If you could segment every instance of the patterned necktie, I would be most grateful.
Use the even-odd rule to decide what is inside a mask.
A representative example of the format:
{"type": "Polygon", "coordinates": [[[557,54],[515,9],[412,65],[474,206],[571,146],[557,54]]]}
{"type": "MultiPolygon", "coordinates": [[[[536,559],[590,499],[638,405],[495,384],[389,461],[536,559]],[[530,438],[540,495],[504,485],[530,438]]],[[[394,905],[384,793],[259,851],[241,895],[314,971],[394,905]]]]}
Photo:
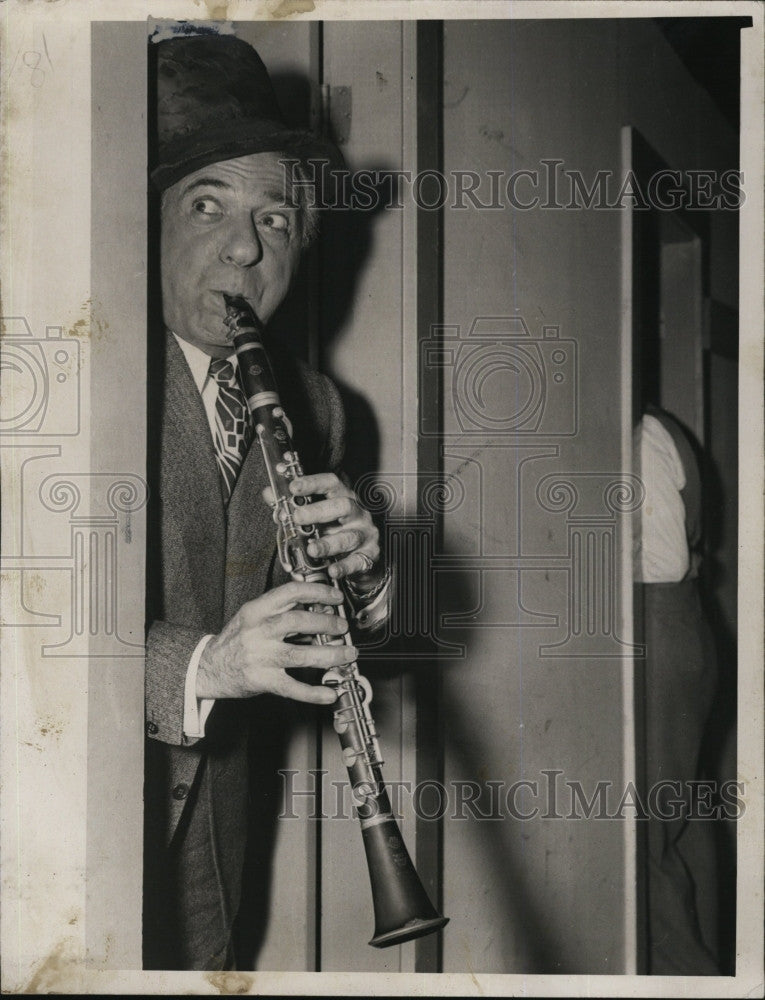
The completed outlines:
{"type": "Polygon", "coordinates": [[[226,359],[213,359],[210,364],[209,375],[217,382],[218,390],[215,411],[215,438],[216,456],[224,487],[224,499],[227,504],[233,490],[239,470],[247,452],[251,437],[251,422],[245,396],[241,388],[233,365],[226,359]]]}

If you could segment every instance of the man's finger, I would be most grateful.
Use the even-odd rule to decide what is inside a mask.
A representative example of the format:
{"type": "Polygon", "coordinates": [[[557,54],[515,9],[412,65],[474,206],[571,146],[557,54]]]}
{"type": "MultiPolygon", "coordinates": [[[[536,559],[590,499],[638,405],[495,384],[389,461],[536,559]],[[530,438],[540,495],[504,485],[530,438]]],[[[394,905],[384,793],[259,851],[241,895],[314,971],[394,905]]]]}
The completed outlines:
{"type": "Polygon", "coordinates": [[[291,677],[285,673],[281,673],[276,683],[274,693],[302,702],[328,706],[334,703],[338,694],[325,686],[305,684],[291,677]]]}
{"type": "Polygon", "coordinates": [[[345,557],[334,562],[329,566],[327,571],[332,578],[338,580],[356,574],[369,573],[378,560],[370,555],[368,557],[359,549],[345,557]],[[371,566],[369,561],[371,559],[371,566]]]}
{"type": "Polygon", "coordinates": [[[328,499],[314,502],[309,505],[298,506],[294,512],[296,521],[302,524],[334,522],[342,518],[347,518],[358,514],[359,508],[351,494],[343,496],[335,496],[328,499]]]}
{"type": "Polygon", "coordinates": [[[353,495],[350,490],[334,473],[320,473],[296,478],[290,484],[290,488],[293,495],[300,495],[321,494],[335,496],[353,495]]]}
{"type": "Polygon", "coordinates": [[[284,644],[284,668],[317,668],[325,670],[331,667],[342,666],[355,662],[358,658],[358,651],[355,646],[343,644],[334,645],[296,645],[284,644]]]}
{"type": "Polygon", "coordinates": [[[363,531],[353,529],[345,530],[324,536],[317,541],[313,540],[308,543],[308,554],[315,558],[320,558],[353,552],[359,548],[366,540],[363,531]]]}
{"type": "Polygon", "coordinates": [[[273,619],[274,634],[280,638],[290,635],[320,635],[324,634],[338,636],[348,631],[348,622],[337,615],[305,610],[293,610],[282,614],[273,619]]]}
{"type": "Polygon", "coordinates": [[[327,584],[292,581],[275,588],[258,598],[245,604],[242,609],[246,619],[250,623],[288,611],[298,605],[325,604],[338,605],[343,602],[343,594],[327,584]]]}

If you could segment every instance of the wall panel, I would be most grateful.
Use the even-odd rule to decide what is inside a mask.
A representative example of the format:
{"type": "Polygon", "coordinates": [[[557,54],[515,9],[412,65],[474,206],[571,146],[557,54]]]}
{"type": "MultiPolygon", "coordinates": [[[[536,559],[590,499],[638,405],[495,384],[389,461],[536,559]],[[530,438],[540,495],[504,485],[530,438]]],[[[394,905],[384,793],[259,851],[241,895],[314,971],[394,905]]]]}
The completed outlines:
{"type": "MultiPolygon", "coordinates": [[[[384,480],[400,483],[402,473],[411,473],[411,427],[405,422],[412,402],[407,381],[412,375],[411,331],[415,318],[405,309],[410,277],[405,264],[403,241],[409,208],[385,211],[375,198],[370,209],[334,213],[322,243],[321,308],[323,367],[339,383],[348,419],[347,471],[355,483],[363,474],[376,473],[384,480]]],[[[330,103],[340,98],[337,88],[350,88],[350,127],[341,146],[349,170],[391,171],[405,167],[406,139],[414,109],[414,84],[404,72],[405,58],[412,45],[412,26],[393,22],[327,22],[324,26],[324,82],[329,88],[330,103]]],[[[371,898],[358,821],[330,819],[324,823],[322,857],[323,911],[321,969],[397,971],[413,968],[413,944],[377,951],[365,945],[373,930],[371,898]],[[348,941],[362,942],[360,947],[348,948],[348,941]]],[[[387,780],[413,779],[411,696],[406,675],[362,659],[361,669],[371,680],[375,694],[371,709],[380,735],[387,780]]],[[[323,744],[322,759],[332,782],[347,778],[340,761],[336,734],[329,728],[323,744]]],[[[411,850],[413,826],[404,822],[403,829],[411,850]]]]}
{"type": "MultiPolygon", "coordinates": [[[[145,625],[146,383],[146,28],[142,23],[115,22],[92,25],[92,128],[91,305],[91,525],[86,520],[82,535],[90,544],[84,555],[85,571],[99,591],[91,590],[88,701],[87,941],[89,960],[106,968],[140,968],[140,936],[142,845],[143,750],[144,730],[143,642],[145,625]]],[[[82,514],[73,509],[72,516],[73,526],[82,514]]]]}
{"type": "MultiPolygon", "coordinates": [[[[630,522],[594,487],[626,478],[628,460],[620,413],[629,413],[630,378],[621,358],[621,212],[584,210],[572,201],[566,171],[579,171],[589,188],[600,171],[609,171],[618,192],[621,125],[635,124],[675,168],[726,168],[736,161],[732,134],[653,25],[647,22],[519,22],[445,24],[444,143],[446,172],[474,170],[483,178],[480,200],[491,202],[490,172],[532,171],[517,181],[515,207],[477,208],[445,212],[444,317],[450,342],[445,385],[444,462],[466,496],[445,518],[445,543],[455,568],[448,608],[462,614],[461,630],[447,631],[467,643],[466,661],[444,664],[446,781],[533,782],[517,794],[518,812],[540,809],[535,819],[469,820],[445,824],[444,907],[453,920],[443,935],[445,970],[603,972],[634,967],[635,900],[626,823],[544,819],[554,772],[560,770],[558,808],[570,807],[565,781],[580,782],[590,798],[598,781],[612,782],[615,807],[632,771],[626,698],[629,608],[619,607],[619,580],[630,582],[631,567],[617,563],[600,577],[590,557],[623,540],[630,522]],[[518,369],[513,381],[499,372],[515,350],[518,369]],[[482,395],[470,395],[470,372],[482,376],[482,395]],[[531,369],[547,378],[535,399],[531,369]],[[712,117],[716,124],[713,141],[701,123],[712,117]]],[[[736,248],[719,238],[712,250],[714,283],[724,287],[727,269],[714,264],[736,248]]],[[[492,803],[484,788],[484,812],[492,803]]]]}
{"type": "MultiPolygon", "coordinates": [[[[619,273],[619,217],[612,213],[570,212],[554,206],[567,200],[544,180],[564,166],[590,172],[619,163],[616,93],[600,89],[599,80],[616,72],[613,29],[603,25],[514,22],[446,26],[444,98],[445,168],[478,171],[488,194],[487,171],[535,171],[540,185],[519,181],[515,194],[525,204],[538,194],[540,207],[513,211],[503,188],[504,208],[446,212],[444,322],[458,326],[467,351],[475,343],[475,371],[486,371],[483,413],[476,404],[468,439],[465,413],[446,414],[446,465],[468,490],[469,504],[446,516],[446,545],[484,568],[464,572],[465,608],[475,610],[464,620],[467,661],[445,667],[446,780],[500,781],[505,791],[521,781],[513,810],[502,804],[503,820],[449,822],[445,835],[445,909],[457,908],[445,935],[445,968],[490,971],[604,972],[619,969],[624,961],[623,832],[619,823],[541,818],[570,808],[564,781],[580,781],[590,798],[598,780],[620,783],[623,776],[620,639],[625,638],[616,605],[605,624],[596,603],[616,599],[617,574],[589,578],[587,546],[615,545],[620,520],[599,504],[598,489],[620,478],[619,273]],[[492,371],[492,351],[511,367],[517,350],[517,363],[537,364],[514,380],[492,371]],[[546,488],[570,491],[557,507],[546,488]],[[559,781],[559,804],[548,806],[559,781]],[[586,617],[576,642],[579,613],[586,617]],[[537,407],[541,420],[525,419],[537,407]]],[[[458,361],[452,374],[455,397],[470,390],[459,378],[458,361]]]]}

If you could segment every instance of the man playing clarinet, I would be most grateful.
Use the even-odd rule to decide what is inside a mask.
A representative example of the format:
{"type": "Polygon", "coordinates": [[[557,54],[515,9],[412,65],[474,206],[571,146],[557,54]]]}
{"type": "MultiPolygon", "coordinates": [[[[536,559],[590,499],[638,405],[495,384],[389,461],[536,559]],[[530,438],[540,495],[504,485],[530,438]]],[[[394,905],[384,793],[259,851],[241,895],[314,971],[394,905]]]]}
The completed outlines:
{"type": "MultiPolygon", "coordinates": [[[[248,816],[247,727],[249,698],[269,694],[321,706],[333,704],[334,691],[298,677],[306,669],[340,667],[356,659],[353,645],[289,641],[297,637],[342,637],[348,630],[339,589],[323,582],[293,582],[279,563],[266,476],[225,323],[227,295],[244,301],[264,326],[287,295],[304,251],[316,232],[316,210],[280,161],[338,157],[334,149],[284,125],[265,66],[251,47],[232,36],[202,35],[167,39],[152,47],[156,65],[156,130],[151,179],[161,199],[160,255],[162,323],[152,342],[151,532],[148,565],[144,922],[144,968],[223,969],[234,967],[232,928],[240,902],[248,816]],[[337,609],[328,613],[306,609],[313,604],[337,609]]],[[[329,577],[342,583],[371,627],[386,617],[388,577],[381,562],[377,528],[338,474],[343,447],[343,411],[335,386],[276,346],[271,355],[285,405],[294,425],[296,445],[308,469],[289,484],[295,497],[315,497],[310,507],[295,505],[296,522],[322,526],[321,538],[308,544],[309,556],[330,559],[329,577]]]]}

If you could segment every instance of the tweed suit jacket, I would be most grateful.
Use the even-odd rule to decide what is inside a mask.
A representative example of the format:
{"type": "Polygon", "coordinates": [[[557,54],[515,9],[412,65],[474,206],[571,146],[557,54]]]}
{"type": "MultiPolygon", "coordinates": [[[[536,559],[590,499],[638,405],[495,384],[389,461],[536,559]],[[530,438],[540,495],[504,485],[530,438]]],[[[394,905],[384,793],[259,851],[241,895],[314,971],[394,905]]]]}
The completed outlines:
{"type": "MultiPolygon", "coordinates": [[[[164,358],[153,373],[154,415],[150,422],[150,468],[151,490],[147,591],[146,744],[145,821],[147,850],[160,850],[169,844],[186,808],[210,808],[217,813],[212,822],[224,824],[222,843],[232,835],[231,823],[243,837],[246,808],[246,701],[218,700],[209,718],[204,740],[188,740],[183,733],[184,682],[191,654],[203,634],[217,633],[243,604],[288,579],[276,558],[274,521],[261,495],[268,479],[257,442],[247,453],[226,511],[215,454],[203,403],[183,354],[171,334],[164,335],[164,358]],[[189,795],[201,766],[212,769],[213,805],[189,795]]],[[[331,381],[275,347],[269,349],[285,409],[295,427],[295,443],[306,471],[337,470],[343,453],[344,417],[339,395],[331,381]]]]}

